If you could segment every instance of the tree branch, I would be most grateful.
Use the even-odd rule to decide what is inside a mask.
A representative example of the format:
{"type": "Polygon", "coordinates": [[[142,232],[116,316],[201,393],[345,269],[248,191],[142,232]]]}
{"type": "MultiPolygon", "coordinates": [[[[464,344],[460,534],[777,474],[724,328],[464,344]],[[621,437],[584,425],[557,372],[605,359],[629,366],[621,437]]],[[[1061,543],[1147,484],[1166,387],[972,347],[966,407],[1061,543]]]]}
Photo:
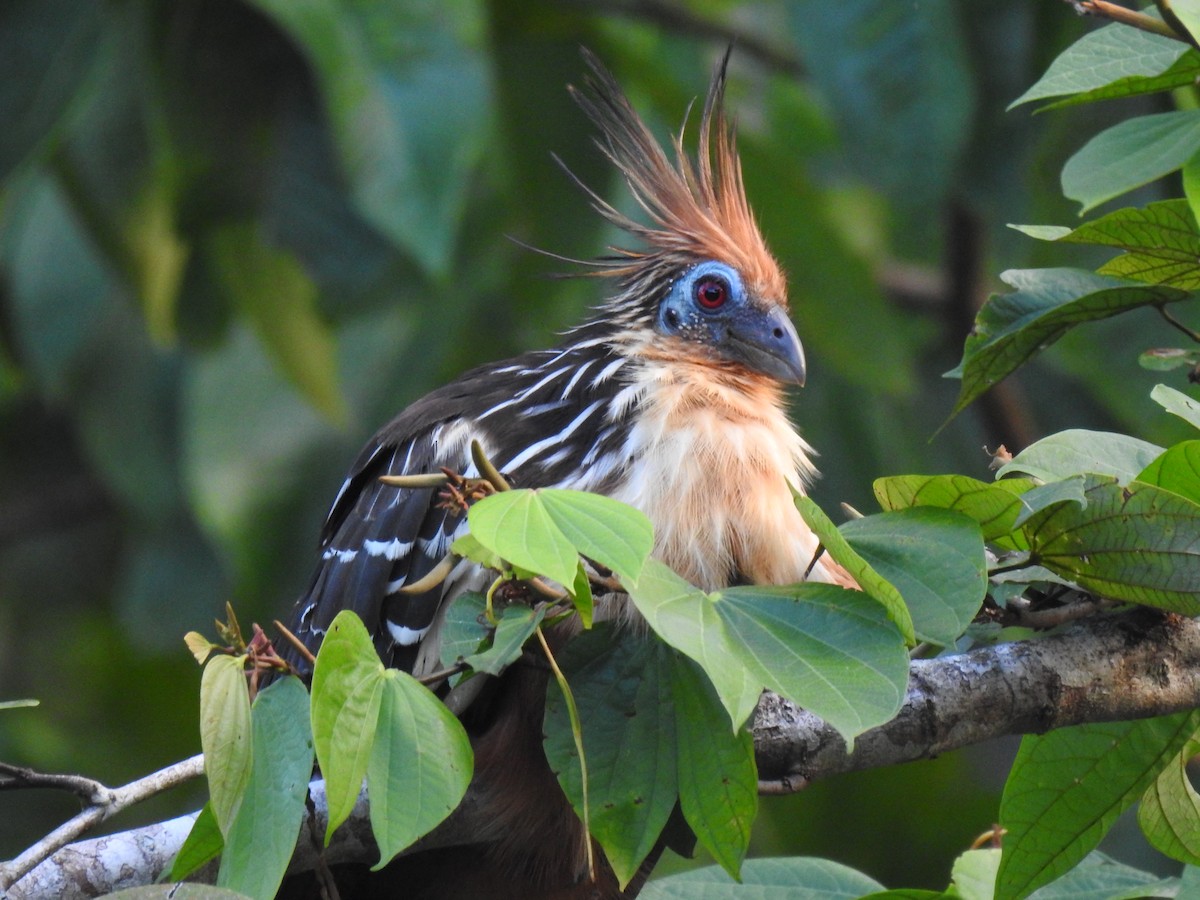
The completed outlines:
{"type": "MultiPolygon", "coordinates": [[[[0,770],[7,776],[6,786],[51,787],[70,790],[89,804],[84,810],[33,845],[16,858],[0,866],[0,890],[10,887],[52,854],[72,856],[71,848],[61,849],[120,811],[179,784],[195,778],[203,773],[203,756],[197,755],[121,787],[110,789],[95,781],[78,776],[47,775],[30,770],[6,765],[0,770]]],[[[35,892],[25,896],[68,896],[64,894],[35,892]]],[[[117,864],[118,870],[128,866],[128,858],[122,858],[117,864]]],[[[135,883],[150,883],[158,869],[149,880],[135,883]]],[[[71,896],[94,896],[90,894],[75,894],[71,896]]],[[[187,835],[185,830],[179,839],[187,835]]]]}
{"type": "MultiPolygon", "coordinates": [[[[951,657],[913,661],[906,700],[896,719],[858,737],[852,754],[838,735],[821,720],[774,695],[765,694],[757,710],[754,730],[762,793],[797,791],[816,780],[847,772],[933,757],[951,750],[1010,734],[1039,733],[1055,728],[1084,723],[1154,717],[1200,705],[1200,621],[1142,608],[1127,613],[1075,622],[1053,637],[982,648],[951,657]]],[[[108,890],[153,881],[169,864],[195,816],[76,844],[61,850],[8,890],[8,900],[42,897],[89,897],[108,890]]],[[[371,835],[365,796],[361,796],[348,822],[338,830],[324,856],[327,864],[376,862],[378,853],[371,835]]],[[[473,842],[481,827],[478,786],[473,786],[459,810],[407,853],[473,842]]],[[[314,869],[319,856],[304,824],[291,872],[314,869]]],[[[328,821],[322,782],[311,785],[319,831],[328,821]]]]}
{"type": "Polygon", "coordinates": [[[1153,717],[1200,706],[1200,622],[1144,608],[1127,614],[1081,621],[1053,637],[980,648],[961,655],[912,662],[906,701],[895,719],[858,737],[850,754],[838,734],[816,717],[773,695],[764,695],[754,724],[762,793],[798,791],[812,781],[848,772],[934,757],[948,751],[1006,735],[1036,733],[1077,724],[1153,717]]]}

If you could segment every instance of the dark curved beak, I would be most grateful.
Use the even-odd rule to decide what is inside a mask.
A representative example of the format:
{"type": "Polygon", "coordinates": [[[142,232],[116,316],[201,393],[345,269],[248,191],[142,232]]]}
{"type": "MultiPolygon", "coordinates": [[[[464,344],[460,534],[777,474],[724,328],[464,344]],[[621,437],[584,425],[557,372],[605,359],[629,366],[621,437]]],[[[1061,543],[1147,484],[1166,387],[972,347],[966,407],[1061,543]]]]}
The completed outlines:
{"type": "Polygon", "coordinates": [[[753,370],[783,382],[804,386],[806,373],[805,355],[800,340],[786,308],[774,305],[767,311],[751,306],[730,321],[724,344],[726,352],[731,358],[753,370]]]}

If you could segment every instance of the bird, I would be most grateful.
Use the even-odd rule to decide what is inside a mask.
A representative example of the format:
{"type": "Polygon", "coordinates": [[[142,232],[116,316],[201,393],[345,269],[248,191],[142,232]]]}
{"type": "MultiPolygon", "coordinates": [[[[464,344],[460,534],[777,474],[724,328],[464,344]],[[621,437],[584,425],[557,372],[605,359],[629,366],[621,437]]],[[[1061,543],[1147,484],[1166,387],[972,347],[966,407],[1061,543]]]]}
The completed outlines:
{"type": "MultiPolygon", "coordinates": [[[[347,608],[361,616],[384,663],[422,677],[440,668],[440,632],[448,604],[463,591],[484,589],[495,576],[469,560],[459,560],[441,584],[420,592],[405,590],[435,569],[468,526],[464,512],[440,501],[437,487],[390,487],[380,477],[448,470],[477,478],[471,442],[517,487],[572,488],[609,496],[641,510],[655,527],[653,555],[690,582],[709,591],[737,584],[783,584],[815,580],[854,586],[848,574],[819,552],[819,542],[796,510],[791,491],[805,492],[816,475],[814,452],[789,419],[786,390],[806,382],[806,355],[790,315],[785,275],[763,238],[747,199],[733,125],[724,111],[729,49],[715,66],[702,109],[695,155],[686,150],[686,125],[664,148],[640,118],[616,80],[595,55],[583,50],[587,71],[581,88],[567,88],[596,130],[595,144],[620,175],[638,210],[627,215],[587,185],[574,180],[596,213],[634,240],[589,262],[587,273],[608,286],[605,297],[554,346],[475,368],[411,404],[369,440],[337,493],[321,532],[319,564],[289,623],[296,637],[315,653],[335,614],[347,608]]],[[[468,711],[479,782],[493,822],[470,863],[441,861],[440,879],[425,896],[628,896],[611,883],[587,884],[583,830],[558,789],[541,751],[541,721],[546,673],[513,667],[468,711]],[[484,874],[466,872],[478,862],[484,874]]],[[[607,615],[633,628],[637,614],[615,597],[607,615]]],[[[289,661],[304,675],[306,664],[293,653],[289,661]]]]}

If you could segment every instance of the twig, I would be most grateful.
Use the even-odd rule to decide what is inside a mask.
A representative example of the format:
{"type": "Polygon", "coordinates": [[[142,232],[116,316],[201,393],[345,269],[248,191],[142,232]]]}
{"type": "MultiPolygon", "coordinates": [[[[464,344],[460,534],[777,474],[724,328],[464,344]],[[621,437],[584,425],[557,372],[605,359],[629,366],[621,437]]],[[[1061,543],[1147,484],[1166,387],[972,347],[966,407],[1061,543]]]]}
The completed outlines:
{"type": "Polygon", "coordinates": [[[1017,626],[1039,629],[1050,628],[1093,615],[1106,605],[1100,598],[1087,597],[1058,607],[1041,610],[1030,610],[1028,603],[1021,598],[1014,598],[1008,601],[1007,607],[1014,615],[1017,626]]]}
{"type": "Polygon", "coordinates": [[[440,488],[450,482],[450,477],[443,472],[438,473],[428,473],[405,475],[382,475],[377,479],[382,483],[394,487],[408,489],[440,488]]]}
{"type": "Polygon", "coordinates": [[[540,576],[535,576],[528,579],[526,583],[538,593],[547,598],[554,601],[561,601],[566,599],[569,595],[566,591],[555,586],[540,576]]]}
{"type": "Polygon", "coordinates": [[[427,674],[416,678],[415,680],[422,684],[427,686],[433,684],[462,672],[469,668],[465,663],[461,661],[450,666],[427,674]]]}
{"type": "Polygon", "coordinates": [[[46,788],[69,791],[89,805],[104,805],[111,801],[111,794],[108,788],[96,780],[77,775],[53,773],[43,773],[27,768],[0,762],[0,775],[6,776],[0,782],[0,790],[13,790],[29,788],[46,788]]]}
{"type": "Polygon", "coordinates": [[[310,665],[315,665],[315,657],[307,647],[292,631],[282,624],[280,620],[276,619],[272,621],[275,626],[284,637],[310,665]]]}
{"type": "Polygon", "coordinates": [[[1182,332],[1195,342],[1200,343],[1200,333],[1190,328],[1171,315],[1163,305],[1157,305],[1156,308],[1160,314],[1168,323],[1182,332]]]}
{"type": "MultiPolygon", "coordinates": [[[[1196,42],[1185,30],[1182,34],[1165,21],[1105,0],[1066,0],[1080,14],[1098,16],[1154,34],[1196,46],[1196,42]]],[[[1175,18],[1165,3],[1158,2],[1159,9],[1164,13],[1164,18],[1175,18]]]]}
{"type": "MultiPolygon", "coordinates": [[[[5,890],[44,860],[88,831],[122,810],[157,794],[202,775],[204,771],[202,753],[121,787],[110,789],[99,783],[76,776],[57,776],[73,780],[75,787],[69,788],[86,799],[91,805],[30,847],[14,859],[0,866],[0,890],[5,890]],[[90,797],[80,793],[85,784],[90,792],[90,797]]],[[[56,776],[38,776],[44,778],[53,778],[56,776]]]]}

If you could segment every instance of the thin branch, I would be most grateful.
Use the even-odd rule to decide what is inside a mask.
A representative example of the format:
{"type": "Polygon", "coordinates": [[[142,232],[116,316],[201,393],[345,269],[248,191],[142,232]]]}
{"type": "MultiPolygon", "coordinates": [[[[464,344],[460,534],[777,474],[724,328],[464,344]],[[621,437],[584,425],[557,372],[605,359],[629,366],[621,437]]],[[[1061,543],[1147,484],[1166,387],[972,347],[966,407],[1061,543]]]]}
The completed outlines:
{"type": "Polygon", "coordinates": [[[68,791],[89,805],[104,805],[110,801],[111,793],[107,787],[96,780],[73,774],[44,773],[31,769],[0,762],[0,791],[34,788],[45,788],[68,791]]]}
{"type": "Polygon", "coordinates": [[[49,857],[104,821],[124,809],[203,774],[203,755],[197,755],[123,786],[110,789],[96,782],[81,778],[77,779],[77,787],[88,781],[92,788],[91,805],[29,848],[16,858],[0,866],[0,890],[7,889],[49,857]]]}
{"type": "Polygon", "coordinates": [[[415,680],[424,685],[432,685],[452,676],[461,673],[470,667],[464,662],[460,661],[448,667],[434,671],[422,676],[417,677],[415,680]]]}
{"type": "MultiPolygon", "coordinates": [[[[1165,21],[1153,17],[1106,0],[1065,0],[1080,14],[1100,17],[1136,28],[1143,31],[1196,46],[1194,39],[1185,31],[1181,34],[1165,21]]],[[[1160,11],[1165,4],[1159,3],[1160,11]]]]}
{"type": "Polygon", "coordinates": [[[1168,323],[1182,332],[1195,342],[1200,343],[1200,332],[1197,332],[1181,322],[1168,312],[1165,306],[1159,304],[1156,308],[1160,314],[1168,323]]]}
{"type": "Polygon", "coordinates": [[[1105,606],[1105,601],[1099,598],[1088,596],[1073,602],[1043,610],[1033,610],[1024,598],[1011,598],[1007,604],[1007,609],[1014,614],[1015,626],[1039,629],[1051,628],[1094,615],[1105,606]]]}

